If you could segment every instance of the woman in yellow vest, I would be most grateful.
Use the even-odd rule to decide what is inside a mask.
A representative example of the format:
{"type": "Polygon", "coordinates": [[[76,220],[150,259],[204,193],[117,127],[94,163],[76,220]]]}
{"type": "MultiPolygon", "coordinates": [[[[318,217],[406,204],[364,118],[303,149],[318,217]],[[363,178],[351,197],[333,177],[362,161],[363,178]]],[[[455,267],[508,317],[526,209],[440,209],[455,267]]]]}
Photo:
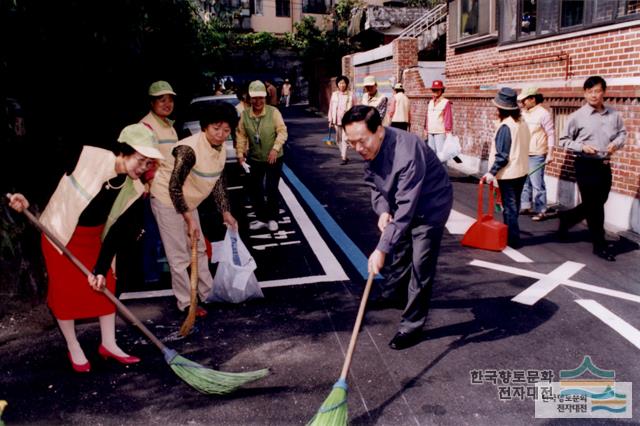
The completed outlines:
{"type": "Polygon", "coordinates": [[[550,112],[541,105],[544,100],[543,95],[534,87],[529,87],[522,90],[517,100],[523,103],[522,115],[529,128],[531,135],[529,154],[529,170],[536,170],[526,180],[522,195],[521,206],[522,212],[531,211],[535,214],[532,218],[533,221],[542,221],[548,217],[547,208],[546,188],[544,178],[545,165],[553,162],[553,147],[555,143],[555,132],[553,120],[550,112]]]}
{"type": "MultiPolygon", "coordinates": [[[[77,339],[75,331],[75,319],[99,317],[102,340],[97,352],[104,358],[112,358],[123,364],[137,363],[141,359],[127,354],[117,345],[115,337],[115,306],[100,290],[105,287],[114,293],[115,281],[110,269],[111,262],[117,249],[131,242],[139,231],[136,218],[142,215],[142,203],[134,203],[142,195],[144,188],[139,179],[144,173],[155,165],[155,159],[162,159],[154,134],[142,124],[135,124],[123,128],[114,151],[88,146],[83,146],[76,162],[70,164],[40,218],[40,222],[48,229],[85,265],[95,265],[93,272],[88,278],[43,235],[42,247],[49,278],[47,303],[56,319],[67,344],[68,356],[74,370],[80,373],[90,372],[90,365],[77,339]]],[[[9,206],[20,212],[30,205],[22,194],[13,194],[9,206]]]]}
{"type": "MultiPolygon", "coordinates": [[[[203,114],[200,123],[202,131],[179,141],[173,150],[171,157],[167,157],[159,166],[151,188],[151,206],[158,225],[163,244],[170,268],[173,290],[177,300],[178,309],[184,311],[190,304],[190,284],[187,269],[190,265],[191,241],[197,241],[198,265],[198,294],[202,302],[207,301],[213,288],[213,279],[211,275],[197,208],[209,195],[213,194],[218,208],[222,214],[224,223],[237,230],[237,222],[231,214],[226,194],[225,182],[222,176],[226,160],[225,141],[237,125],[238,118],[235,108],[226,102],[212,104],[203,114]]],[[[206,310],[198,306],[197,316],[201,317],[206,315],[206,310]]]]}
{"type": "MultiPolygon", "coordinates": [[[[178,135],[173,125],[174,121],[169,118],[174,110],[176,93],[167,81],[156,81],[150,85],[148,91],[150,110],[140,121],[153,131],[158,141],[158,147],[165,158],[170,157],[173,149],[178,141],[178,135]]],[[[144,282],[149,283],[160,281],[162,272],[162,264],[158,261],[165,256],[158,229],[148,199],[146,199],[144,215],[143,256],[144,282]]],[[[155,169],[148,171],[142,179],[149,188],[155,174],[155,169]]],[[[135,268],[134,263],[136,256],[132,256],[130,268],[135,268]]]]}
{"type": "Polygon", "coordinates": [[[521,247],[518,219],[522,191],[528,171],[528,159],[530,135],[529,129],[525,121],[521,118],[521,114],[517,102],[516,92],[511,88],[503,87],[492,101],[497,108],[499,121],[493,142],[490,147],[489,164],[489,172],[484,175],[482,180],[488,183],[497,183],[502,197],[504,222],[508,227],[508,245],[515,248],[521,247]]]}

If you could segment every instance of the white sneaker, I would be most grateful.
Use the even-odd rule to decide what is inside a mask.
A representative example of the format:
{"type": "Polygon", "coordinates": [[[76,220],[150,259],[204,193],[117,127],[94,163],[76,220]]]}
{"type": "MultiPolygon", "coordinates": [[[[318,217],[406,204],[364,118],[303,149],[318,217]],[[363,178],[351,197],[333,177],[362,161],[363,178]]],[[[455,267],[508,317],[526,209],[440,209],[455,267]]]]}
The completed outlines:
{"type": "Polygon", "coordinates": [[[250,230],[257,230],[268,227],[267,226],[267,224],[263,222],[258,220],[253,220],[255,221],[250,222],[249,227],[250,230]]]}
{"type": "Polygon", "coordinates": [[[272,232],[274,232],[278,230],[278,223],[274,220],[270,220],[268,223],[268,230],[272,232]]]}

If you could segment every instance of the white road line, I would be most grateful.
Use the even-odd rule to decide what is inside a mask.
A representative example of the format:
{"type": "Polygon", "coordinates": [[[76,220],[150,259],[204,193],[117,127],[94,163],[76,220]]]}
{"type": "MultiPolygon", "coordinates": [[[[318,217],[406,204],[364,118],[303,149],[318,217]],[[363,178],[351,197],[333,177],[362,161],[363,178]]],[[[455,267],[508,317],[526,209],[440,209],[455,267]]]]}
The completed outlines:
{"type": "Polygon", "coordinates": [[[640,349],[640,331],[612,312],[594,300],[581,299],[575,301],[581,306],[591,313],[626,339],[639,349],[640,349]]]}
{"type": "Polygon", "coordinates": [[[458,212],[456,210],[452,210],[445,226],[450,234],[455,235],[463,235],[468,229],[476,220],[471,217],[458,212]]]}
{"type": "Polygon", "coordinates": [[[242,186],[230,186],[225,188],[228,190],[236,190],[241,189],[244,187],[242,186]]]}
{"type": "MultiPolygon", "coordinates": [[[[610,289],[567,279],[561,282],[562,285],[588,291],[613,297],[638,303],[640,303],[640,296],[638,295],[610,289]]],[[[469,264],[471,265],[527,277],[540,279],[544,277],[546,274],[519,268],[484,261],[478,260],[474,260],[469,264]]]]}
{"type": "Polygon", "coordinates": [[[165,290],[143,291],[136,292],[122,293],[119,297],[120,300],[124,300],[143,299],[149,298],[162,297],[173,296],[173,289],[167,289],[165,290]]]}
{"type": "Polygon", "coordinates": [[[507,246],[502,252],[504,254],[511,258],[513,260],[520,263],[533,263],[533,260],[532,260],[512,247],[507,246]]]}
{"type": "MultiPolygon", "coordinates": [[[[288,207],[318,260],[328,278],[326,281],[347,281],[348,277],[340,264],[325,242],[292,192],[282,179],[279,181],[279,190],[288,207]]],[[[303,277],[302,279],[309,277],[303,277]]]]}
{"type": "Polygon", "coordinates": [[[586,265],[574,262],[566,262],[543,277],[523,291],[510,300],[511,301],[527,305],[533,305],[543,298],[558,286],[564,281],[569,278],[582,269],[586,265]]]}
{"type": "MultiPolygon", "coordinates": [[[[476,219],[461,213],[455,210],[452,210],[445,226],[450,234],[455,235],[464,235],[469,228],[476,220],[476,219]]],[[[532,263],[532,260],[518,251],[510,247],[507,247],[501,252],[513,260],[520,263],[532,263]]]]}

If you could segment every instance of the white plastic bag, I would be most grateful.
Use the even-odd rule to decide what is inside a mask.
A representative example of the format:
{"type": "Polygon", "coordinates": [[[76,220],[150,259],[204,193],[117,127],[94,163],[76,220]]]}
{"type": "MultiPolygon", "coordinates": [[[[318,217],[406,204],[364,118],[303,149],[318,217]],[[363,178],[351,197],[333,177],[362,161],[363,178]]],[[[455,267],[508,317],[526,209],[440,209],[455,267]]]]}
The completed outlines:
{"type": "Polygon", "coordinates": [[[461,151],[461,147],[460,142],[458,137],[453,135],[450,132],[446,137],[442,149],[438,151],[438,157],[441,162],[444,163],[450,160],[459,155],[461,151]]]}
{"type": "Polygon", "coordinates": [[[219,263],[214,278],[212,295],[208,298],[208,302],[222,302],[239,303],[251,299],[264,297],[254,273],[257,265],[236,231],[228,228],[224,240],[220,243],[214,243],[212,263],[219,263]]]}

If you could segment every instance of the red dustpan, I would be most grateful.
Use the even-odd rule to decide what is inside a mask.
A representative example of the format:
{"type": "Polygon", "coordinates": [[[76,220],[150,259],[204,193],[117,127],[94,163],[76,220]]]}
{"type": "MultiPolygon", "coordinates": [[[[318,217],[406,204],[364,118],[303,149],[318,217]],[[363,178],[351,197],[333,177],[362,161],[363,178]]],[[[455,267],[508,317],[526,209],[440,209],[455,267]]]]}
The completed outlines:
{"type": "Polygon", "coordinates": [[[495,251],[502,251],[507,245],[507,226],[504,224],[495,220],[493,216],[495,205],[493,185],[489,184],[489,197],[488,214],[483,214],[483,182],[481,181],[478,187],[478,207],[477,220],[467,231],[463,237],[461,243],[465,246],[495,251]]]}

